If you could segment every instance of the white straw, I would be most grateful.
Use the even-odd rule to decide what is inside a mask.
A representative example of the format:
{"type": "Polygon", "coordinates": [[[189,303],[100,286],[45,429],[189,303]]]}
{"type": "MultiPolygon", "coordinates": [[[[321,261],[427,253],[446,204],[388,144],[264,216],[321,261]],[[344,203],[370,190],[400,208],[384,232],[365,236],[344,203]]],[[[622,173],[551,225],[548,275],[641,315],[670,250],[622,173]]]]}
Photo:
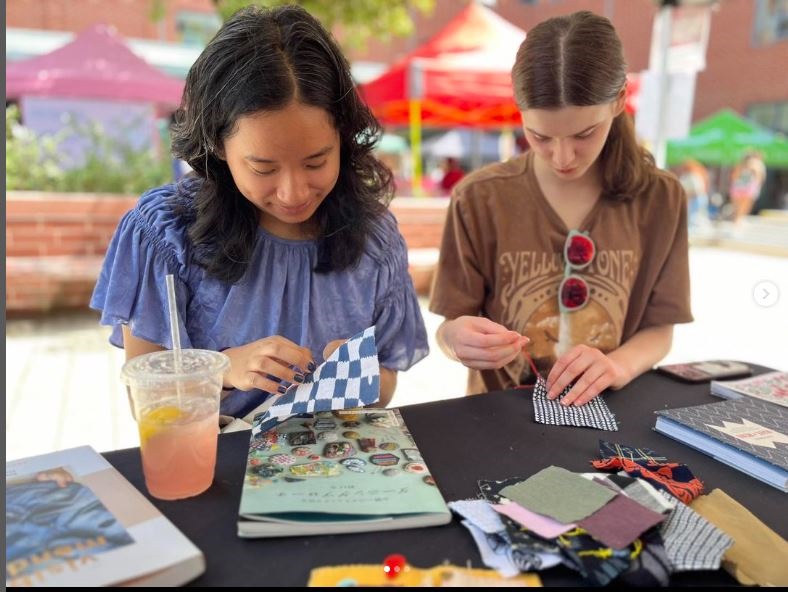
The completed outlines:
{"type": "MultiPolygon", "coordinates": [[[[179,331],[179,324],[176,299],[174,284],[174,278],[172,274],[166,274],[166,282],[169,312],[169,318],[173,350],[174,356],[175,370],[177,374],[181,374],[181,347],[179,331]]],[[[179,408],[181,405],[181,386],[180,381],[176,381],[176,387],[179,404],[179,408]]]]}

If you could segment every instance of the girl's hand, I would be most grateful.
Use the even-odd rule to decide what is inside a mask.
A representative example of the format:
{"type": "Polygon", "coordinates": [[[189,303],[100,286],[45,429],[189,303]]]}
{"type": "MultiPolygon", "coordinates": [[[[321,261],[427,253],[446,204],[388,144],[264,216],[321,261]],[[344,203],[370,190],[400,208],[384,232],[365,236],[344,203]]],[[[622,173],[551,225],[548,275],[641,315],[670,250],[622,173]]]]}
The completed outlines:
{"type": "Polygon", "coordinates": [[[590,401],[611,385],[615,387],[626,382],[624,369],[617,363],[598,349],[581,344],[574,347],[560,357],[548,375],[547,381],[548,399],[555,399],[570,383],[575,382],[574,386],[561,401],[561,405],[571,405],[580,406],[590,401]]]}
{"type": "Polygon", "coordinates": [[[305,374],[313,371],[316,367],[310,350],[296,344],[281,336],[272,336],[241,346],[227,349],[222,352],[230,358],[230,370],[224,375],[224,387],[238,389],[244,391],[258,389],[276,394],[283,394],[291,384],[303,382],[305,374]]]}
{"type": "Polygon", "coordinates": [[[459,361],[467,367],[475,369],[497,369],[503,367],[520,355],[530,340],[526,337],[501,325],[483,317],[473,316],[461,316],[456,319],[444,322],[439,331],[439,340],[443,341],[444,351],[459,361]]]}
{"type": "Polygon", "coordinates": [[[323,359],[327,360],[336,349],[348,340],[346,339],[338,339],[330,342],[326,345],[323,351],[323,359]]]}

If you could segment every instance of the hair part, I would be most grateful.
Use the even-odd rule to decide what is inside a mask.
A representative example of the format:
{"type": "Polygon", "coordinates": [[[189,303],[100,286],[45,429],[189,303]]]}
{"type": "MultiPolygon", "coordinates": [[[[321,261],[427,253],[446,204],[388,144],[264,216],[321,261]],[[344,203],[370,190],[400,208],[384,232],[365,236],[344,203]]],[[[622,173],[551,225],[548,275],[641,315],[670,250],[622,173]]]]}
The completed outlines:
{"type": "MultiPolygon", "coordinates": [[[[514,95],[520,110],[535,109],[555,110],[570,106],[592,106],[612,103],[620,99],[625,92],[627,67],[620,40],[611,22],[606,18],[588,11],[581,11],[568,15],[548,19],[530,30],[518,51],[512,73],[514,95]]],[[[603,196],[616,200],[631,199],[649,184],[655,172],[654,157],[638,144],[632,122],[627,113],[623,111],[615,117],[600,156],[602,174],[603,196]]]]}
{"type": "Polygon", "coordinates": [[[336,184],[315,213],[318,230],[318,258],[315,271],[321,273],[348,268],[358,263],[374,220],[383,211],[393,195],[393,174],[372,152],[383,131],[378,122],[356,93],[348,62],[333,38],[318,20],[297,5],[268,9],[252,5],[238,11],[224,24],[193,65],[187,76],[183,97],[172,127],[174,155],[186,161],[201,180],[190,205],[178,210],[188,220],[188,231],[198,262],[214,277],[234,284],[245,274],[258,236],[259,210],[238,191],[228,167],[222,157],[224,141],[235,132],[239,118],[259,112],[281,110],[294,101],[327,111],[340,139],[340,173],[336,184]]]}

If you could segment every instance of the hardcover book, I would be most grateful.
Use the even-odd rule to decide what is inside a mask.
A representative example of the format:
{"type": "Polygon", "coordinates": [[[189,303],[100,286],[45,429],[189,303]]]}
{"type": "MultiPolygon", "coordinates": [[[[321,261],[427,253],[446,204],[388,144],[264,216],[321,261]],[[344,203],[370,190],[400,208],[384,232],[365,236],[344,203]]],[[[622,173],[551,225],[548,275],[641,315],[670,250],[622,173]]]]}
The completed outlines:
{"type": "Polygon", "coordinates": [[[265,432],[252,431],[239,513],[238,534],[242,537],[269,537],[344,533],[421,527],[445,524],[451,521],[451,514],[398,410],[370,409],[348,409],[298,415],[265,432]]]}
{"type": "Polygon", "coordinates": [[[763,374],[750,378],[733,381],[711,381],[711,394],[717,396],[728,399],[739,399],[745,397],[751,397],[759,399],[788,408],[788,373],[776,371],[763,374]]]}
{"type": "Polygon", "coordinates": [[[783,491],[788,493],[788,408],[782,407],[753,398],[745,398],[738,400],[730,400],[689,407],[656,411],[657,417],[655,430],[692,447],[751,476],[761,480],[783,491]]]}
{"type": "Polygon", "coordinates": [[[184,584],[205,572],[205,558],[199,550],[105,459],[89,446],[85,446],[8,462],[6,469],[6,586],[172,586],[184,584]]]}

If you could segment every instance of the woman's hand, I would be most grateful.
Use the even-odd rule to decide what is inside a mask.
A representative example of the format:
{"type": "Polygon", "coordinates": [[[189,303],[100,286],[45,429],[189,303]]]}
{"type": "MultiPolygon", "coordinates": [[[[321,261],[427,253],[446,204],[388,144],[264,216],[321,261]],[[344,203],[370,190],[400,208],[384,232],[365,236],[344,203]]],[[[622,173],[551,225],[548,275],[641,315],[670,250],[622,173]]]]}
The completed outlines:
{"type": "Polygon", "coordinates": [[[602,391],[611,386],[617,388],[628,382],[625,371],[621,365],[597,349],[582,344],[573,347],[559,358],[548,375],[547,381],[548,399],[554,399],[559,396],[568,385],[575,382],[574,386],[561,401],[561,405],[570,405],[581,406],[598,396],[602,391]]]}
{"type": "Polygon", "coordinates": [[[324,347],[323,354],[323,359],[327,360],[336,349],[348,340],[346,339],[338,339],[330,342],[324,347]]]}
{"type": "Polygon", "coordinates": [[[224,387],[238,389],[244,391],[258,389],[272,393],[283,394],[291,384],[303,382],[306,373],[314,371],[316,367],[310,350],[296,344],[281,336],[271,336],[242,346],[226,349],[222,352],[230,358],[230,369],[224,376],[224,387]]]}
{"type": "Polygon", "coordinates": [[[503,367],[520,355],[530,340],[526,337],[486,318],[475,316],[461,316],[456,319],[445,321],[438,330],[438,340],[444,352],[450,357],[459,361],[467,367],[475,369],[497,369],[503,367]]]}

